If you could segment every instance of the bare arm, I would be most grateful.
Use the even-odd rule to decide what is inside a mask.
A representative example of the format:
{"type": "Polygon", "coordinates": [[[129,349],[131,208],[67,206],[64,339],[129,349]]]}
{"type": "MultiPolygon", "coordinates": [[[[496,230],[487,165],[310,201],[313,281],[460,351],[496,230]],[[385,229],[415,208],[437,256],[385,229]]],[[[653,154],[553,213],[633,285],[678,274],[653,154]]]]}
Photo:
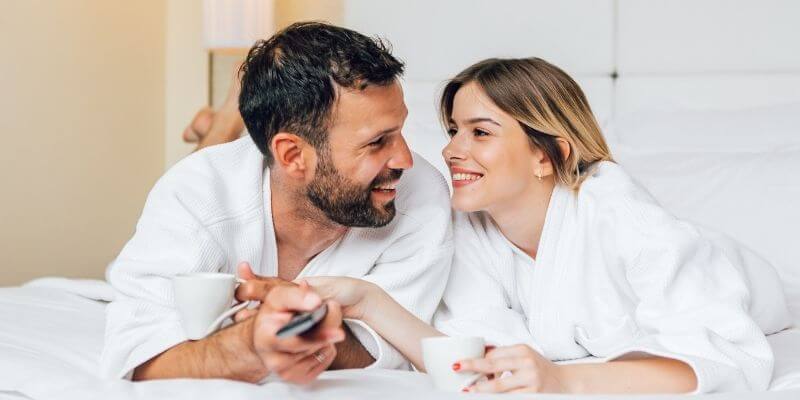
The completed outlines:
{"type": "Polygon", "coordinates": [[[453,369],[459,371],[472,371],[496,377],[473,385],[466,389],[472,392],[490,393],[509,392],[567,393],[582,394],[685,393],[694,390],[697,386],[695,374],[687,364],[677,360],[657,357],[614,361],[603,363],[557,365],[526,345],[516,345],[496,348],[487,352],[484,358],[463,360],[453,365],[453,369]],[[512,372],[507,377],[502,374],[506,371],[512,372]]]}
{"type": "MultiPolygon", "coordinates": [[[[247,281],[237,288],[236,297],[238,301],[258,300],[263,298],[275,287],[282,286],[297,287],[296,283],[273,277],[263,277],[253,273],[249,263],[243,262],[238,267],[239,276],[247,281]]],[[[349,329],[346,324],[341,324],[345,334],[345,340],[336,344],[336,357],[329,367],[331,369],[363,368],[372,364],[375,360],[349,329]]],[[[255,315],[258,310],[242,310],[234,317],[238,321],[243,321],[255,315]]]]}
{"type": "Polygon", "coordinates": [[[606,363],[594,364],[581,364],[561,365],[561,369],[570,393],[587,394],[593,393],[614,394],[637,393],[689,393],[697,388],[697,379],[692,369],[686,363],[672,359],[656,357],[642,359],[614,361],[606,363]]]}
{"type": "Polygon", "coordinates": [[[329,312],[324,320],[310,334],[288,338],[276,338],[276,332],[291,319],[295,312],[309,311],[319,306],[322,300],[307,288],[283,285],[272,289],[264,299],[255,316],[246,319],[203,340],[182,343],[168,350],[135,369],[134,380],[143,380],[187,377],[198,378],[225,378],[257,383],[272,372],[287,381],[295,383],[307,383],[314,379],[332,363],[336,356],[335,344],[345,339],[341,328],[342,317],[339,305],[334,302],[327,302],[329,312]]]}
{"type": "Polygon", "coordinates": [[[218,332],[211,336],[201,340],[184,342],[162,353],[135,369],[133,377],[134,381],[190,377],[195,378],[222,378],[257,383],[269,373],[252,347],[252,326],[255,319],[249,319],[218,332]]]}
{"type": "Polygon", "coordinates": [[[340,369],[363,368],[373,364],[375,360],[359,341],[345,323],[342,326],[345,332],[345,340],[336,344],[337,354],[336,358],[328,368],[333,370],[340,369]]]}
{"type": "Polygon", "coordinates": [[[372,283],[358,279],[339,277],[308,277],[303,279],[310,284],[323,298],[337,300],[342,306],[345,317],[363,321],[394,347],[420,371],[424,371],[420,344],[420,340],[425,337],[442,336],[444,335],[418,318],[393,299],[390,295],[378,286],[372,283]]]}

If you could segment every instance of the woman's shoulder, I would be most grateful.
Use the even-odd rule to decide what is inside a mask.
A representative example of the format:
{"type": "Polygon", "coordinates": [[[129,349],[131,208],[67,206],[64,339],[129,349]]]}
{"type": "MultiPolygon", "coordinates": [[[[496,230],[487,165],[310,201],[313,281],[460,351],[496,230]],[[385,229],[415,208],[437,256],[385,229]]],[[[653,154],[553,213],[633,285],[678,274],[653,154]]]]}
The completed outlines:
{"type": "Polygon", "coordinates": [[[581,186],[577,194],[579,203],[591,204],[598,209],[610,209],[622,211],[641,212],[644,208],[652,211],[663,210],[654,197],[621,166],[615,162],[603,161],[594,165],[588,176],[581,186]]]}

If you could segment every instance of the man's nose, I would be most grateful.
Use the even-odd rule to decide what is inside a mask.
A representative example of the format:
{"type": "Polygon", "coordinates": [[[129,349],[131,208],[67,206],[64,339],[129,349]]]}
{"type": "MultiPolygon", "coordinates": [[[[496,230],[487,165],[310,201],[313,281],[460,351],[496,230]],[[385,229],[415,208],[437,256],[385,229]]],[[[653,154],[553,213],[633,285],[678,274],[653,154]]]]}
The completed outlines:
{"type": "Polygon", "coordinates": [[[411,151],[402,135],[400,135],[398,140],[395,141],[392,151],[392,155],[387,165],[390,169],[402,169],[400,170],[410,169],[413,165],[413,159],[411,151]]]}

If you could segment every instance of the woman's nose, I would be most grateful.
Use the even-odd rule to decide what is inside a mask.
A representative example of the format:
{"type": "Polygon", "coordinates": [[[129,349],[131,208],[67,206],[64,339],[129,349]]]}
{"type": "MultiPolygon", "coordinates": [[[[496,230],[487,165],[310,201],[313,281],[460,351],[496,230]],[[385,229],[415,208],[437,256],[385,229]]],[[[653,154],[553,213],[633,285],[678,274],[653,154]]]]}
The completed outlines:
{"type": "Polygon", "coordinates": [[[466,152],[465,145],[459,135],[452,136],[450,141],[444,148],[442,152],[443,157],[445,161],[449,161],[463,159],[466,152]]]}

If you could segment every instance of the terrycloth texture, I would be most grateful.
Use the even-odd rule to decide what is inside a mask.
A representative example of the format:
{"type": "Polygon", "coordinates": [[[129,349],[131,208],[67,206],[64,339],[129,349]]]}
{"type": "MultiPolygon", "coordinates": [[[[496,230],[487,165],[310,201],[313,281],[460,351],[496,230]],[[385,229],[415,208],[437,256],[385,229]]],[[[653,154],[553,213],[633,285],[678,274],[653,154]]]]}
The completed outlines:
{"type": "Polygon", "coordinates": [[[690,364],[699,379],[697,393],[742,390],[765,390],[769,385],[774,358],[764,335],[788,327],[790,320],[777,275],[767,262],[719,235],[703,233],[665,211],[615,163],[602,162],[577,193],[559,185],[552,194],[535,264],[515,254],[512,245],[485,213],[457,213],[454,218],[455,255],[442,311],[436,317],[436,326],[450,335],[480,335],[496,345],[527,344],[551,360],[560,361],[592,356],[608,360],[645,353],[678,359],[690,364]],[[747,278],[758,276],[757,282],[747,278]]]}
{"type": "MultiPolygon", "coordinates": [[[[186,340],[175,308],[170,278],[176,274],[192,272],[219,272],[236,273],[236,264],[249,261],[257,275],[277,276],[277,251],[272,223],[269,180],[262,156],[248,136],[231,143],[212,147],[189,156],[177,164],[160,179],[150,193],[133,237],[107,270],[107,279],[117,292],[117,297],[107,308],[105,347],[101,359],[101,372],[108,377],[125,377],[136,367],[156,355],[186,340]]],[[[380,285],[401,304],[424,321],[431,319],[446,284],[452,256],[452,235],[448,190],[443,177],[421,158],[414,156],[414,167],[405,172],[397,188],[397,214],[392,222],[381,228],[351,228],[343,237],[317,256],[303,270],[299,276],[348,276],[366,279],[380,285]]],[[[361,321],[350,321],[350,328],[376,360],[374,367],[401,368],[406,362],[398,352],[361,321]]]]}

